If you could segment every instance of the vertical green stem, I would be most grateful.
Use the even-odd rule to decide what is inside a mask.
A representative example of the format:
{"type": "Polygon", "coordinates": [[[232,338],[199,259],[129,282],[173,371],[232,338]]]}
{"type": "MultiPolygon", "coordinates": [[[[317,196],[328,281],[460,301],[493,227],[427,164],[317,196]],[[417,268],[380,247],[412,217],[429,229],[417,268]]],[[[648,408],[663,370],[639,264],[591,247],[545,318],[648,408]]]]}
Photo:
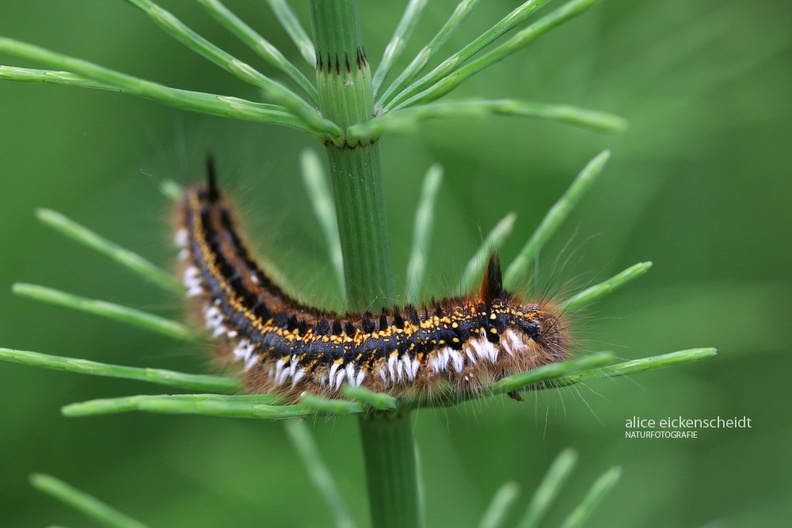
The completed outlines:
{"type": "MultiPolygon", "coordinates": [[[[340,137],[326,143],[335,200],[339,234],[343,255],[348,307],[353,310],[375,310],[394,303],[395,291],[384,202],[379,152],[375,142],[348,141],[345,133],[340,137]]],[[[370,71],[362,41],[356,0],[312,0],[311,10],[317,61],[317,82],[321,114],[345,130],[351,125],[368,121],[373,113],[373,92],[370,71]]],[[[373,526],[378,528],[419,526],[418,496],[415,455],[409,413],[405,411],[373,412],[359,419],[373,526]]]]}
{"type": "MultiPolygon", "coordinates": [[[[373,310],[393,303],[395,290],[390,253],[390,248],[382,189],[382,182],[378,146],[373,142],[349,142],[345,135],[326,144],[335,199],[339,232],[344,259],[344,271],[349,309],[357,310],[373,310]]],[[[344,129],[353,124],[368,121],[373,114],[373,96],[370,71],[361,37],[356,0],[314,0],[311,5],[317,60],[317,81],[321,113],[344,129]]]]}
{"type": "Polygon", "coordinates": [[[381,412],[371,413],[359,421],[363,446],[372,521],[372,526],[376,528],[399,528],[420,526],[415,453],[408,409],[394,412],[381,412]]]}
{"type": "Polygon", "coordinates": [[[371,311],[394,304],[394,286],[387,225],[384,213],[384,204],[381,181],[379,153],[376,144],[351,150],[339,149],[331,145],[327,147],[332,177],[339,233],[343,256],[345,283],[349,308],[358,311],[367,310],[371,311]]]}

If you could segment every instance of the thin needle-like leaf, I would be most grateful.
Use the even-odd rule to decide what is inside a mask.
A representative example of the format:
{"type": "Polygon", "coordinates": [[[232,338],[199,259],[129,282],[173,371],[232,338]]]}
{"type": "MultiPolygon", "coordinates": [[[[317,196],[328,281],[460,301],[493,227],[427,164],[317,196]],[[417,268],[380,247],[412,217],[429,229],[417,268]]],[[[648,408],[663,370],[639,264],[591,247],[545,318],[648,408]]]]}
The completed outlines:
{"type": "Polygon", "coordinates": [[[109,506],[94,497],[71,486],[49,475],[43,474],[32,474],[29,482],[37,489],[54,497],[84,514],[103,526],[110,528],[146,528],[146,526],[109,506]]]}
{"type": "Polygon", "coordinates": [[[139,9],[164,30],[193,51],[221,67],[244,81],[252,84],[263,90],[265,94],[275,102],[284,106],[300,118],[313,130],[336,137],[341,135],[341,131],[336,124],[321,117],[317,110],[290,90],[259,72],[247,64],[229,54],[199,35],[189,28],[171,13],[149,0],[125,0],[139,9]]]}
{"type": "Polygon", "coordinates": [[[560,387],[600,379],[631,375],[646,371],[689,363],[717,355],[716,348],[697,348],[628,361],[591,370],[565,375],[555,380],[554,384],[560,387]]]}
{"type": "Polygon", "coordinates": [[[36,216],[41,222],[51,227],[66,236],[106,257],[166,290],[179,293],[183,292],[183,286],[169,274],[139,255],[112,242],[55,211],[47,209],[36,209],[36,216]]]}
{"type": "Polygon", "coordinates": [[[398,399],[384,393],[373,392],[365,387],[346,384],[342,388],[342,394],[347,398],[369,406],[378,410],[394,410],[398,408],[398,399]]]}
{"type": "Polygon", "coordinates": [[[515,482],[507,482],[501,486],[493,497],[489,506],[479,523],[477,528],[498,528],[503,527],[510,509],[519,495],[519,485],[515,482]]]}
{"type": "Polygon", "coordinates": [[[148,368],[141,368],[115,365],[80,359],[43,354],[35,352],[0,348],[0,360],[27,365],[90,375],[143,381],[188,390],[199,390],[234,393],[241,390],[241,382],[238,378],[208,375],[188,374],[169,370],[148,368]]]}
{"type": "Polygon", "coordinates": [[[46,50],[40,47],[0,37],[0,51],[55,68],[70,71],[45,70],[0,66],[0,79],[25,82],[41,82],[62,85],[121,92],[141,97],[186,110],[235,119],[269,123],[298,129],[321,139],[323,135],[316,132],[282,106],[254,102],[234,97],[172,88],[114,71],[89,62],[46,50]]]}
{"type": "Polygon", "coordinates": [[[199,0],[209,13],[225,27],[256,52],[267,62],[287,75],[307,93],[314,104],[318,104],[318,93],[316,89],[295,65],[288,61],[278,49],[238,17],[218,0],[199,0]]]}
{"type": "Polygon", "coordinates": [[[698,348],[633,360],[607,366],[613,357],[611,353],[599,353],[558,363],[552,363],[509,376],[483,389],[479,392],[445,397],[440,395],[430,398],[403,398],[401,404],[405,408],[449,406],[486,395],[504,394],[525,389],[551,389],[601,379],[635,374],[640,372],[689,363],[717,355],[715,348],[698,348]]]}
{"type": "Polygon", "coordinates": [[[644,262],[633,265],[611,278],[601,283],[589,287],[575,295],[561,304],[561,308],[566,309],[575,309],[589,304],[611,293],[625,284],[641,276],[651,268],[653,262],[644,262]]]}
{"type": "Polygon", "coordinates": [[[480,57],[454,68],[452,73],[443,76],[420,92],[405,99],[400,103],[390,107],[394,110],[400,108],[429,102],[444,96],[470,77],[493,65],[533,42],[548,31],[586,11],[599,0],[573,0],[560,8],[554,11],[508,39],[494,49],[480,57]]]}
{"type": "Polygon", "coordinates": [[[104,317],[135,326],[176,339],[184,341],[195,341],[199,339],[195,332],[183,324],[139,310],[109,302],[91,299],[71,294],[58,290],[31,284],[17,283],[12,286],[12,290],[15,294],[58,306],[69,308],[79,311],[104,317]]]}
{"type": "Polygon", "coordinates": [[[618,481],[621,475],[621,470],[617,465],[608,470],[597,479],[583,500],[564,521],[560,528],[580,528],[596,507],[618,481]]]}
{"type": "Polygon", "coordinates": [[[37,69],[18,67],[0,65],[0,79],[5,80],[21,82],[39,82],[57,85],[78,87],[111,91],[124,91],[112,85],[91,79],[72,73],[63,71],[37,69]]]}
{"type": "Polygon", "coordinates": [[[364,408],[360,403],[345,400],[324,398],[311,393],[306,393],[301,396],[300,400],[301,404],[315,411],[322,413],[341,415],[352,414],[363,412],[364,408]]]}
{"type": "Polygon", "coordinates": [[[440,118],[461,118],[484,117],[494,115],[512,117],[530,117],[550,120],[602,131],[623,131],[626,127],[626,120],[612,114],[570,106],[535,102],[503,99],[501,100],[474,100],[449,103],[433,103],[392,111],[376,117],[364,123],[359,123],[348,128],[348,138],[360,141],[368,141],[376,138],[387,132],[408,132],[413,130],[423,121],[440,118]]]}
{"type": "Polygon", "coordinates": [[[377,103],[377,107],[381,108],[391,100],[394,94],[399,93],[407,83],[411,82],[415,78],[442,46],[453,34],[475,5],[477,4],[478,0],[462,0],[457,6],[449,19],[432,39],[416,56],[407,67],[387,89],[377,103]]]}
{"type": "Polygon", "coordinates": [[[201,394],[199,395],[143,395],[105,399],[99,399],[70,404],[62,408],[62,413],[69,417],[79,417],[137,411],[166,414],[194,414],[207,416],[261,419],[279,419],[301,417],[314,412],[305,405],[272,405],[268,396],[244,395],[238,396],[201,394]]]}
{"type": "Polygon", "coordinates": [[[426,517],[425,513],[426,509],[426,504],[425,481],[423,469],[423,460],[420,448],[417,442],[414,445],[416,477],[416,491],[418,495],[418,516],[422,526],[425,525],[425,521],[426,517]]]}
{"type": "Polygon", "coordinates": [[[434,213],[436,201],[443,174],[442,168],[438,163],[430,167],[425,176],[422,187],[414,222],[412,247],[407,269],[408,290],[407,295],[408,303],[415,304],[420,300],[424,284],[428,254],[431,242],[432,231],[434,226],[434,213]]]}
{"type": "Polygon", "coordinates": [[[303,181],[315,214],[322,230],[338,286],[343,300],[346,292],[343,265],[343,255],[339,235],[335,208],[329,183],[321,162],[317,154],[312,149],[305,149],[300,156],[303,181]]]}
{"type": "MultiPolygon", "coordinates": [[[[184,395],[181,400],[175,396],[149,397],[140,396],[110,400],[102,400],[69,406],[66,412],[71,415],[96,414],[134,410],[143,410],[155,412],[205,414],[215,416],[233,416],[267,418],[280,418],[317,413],[337,415],[363,413],[365,399],[356,394],[349,394],[358,402],[323,398],[307,393],[302,396],[300,405],[282,406],[265,404],[251,396],[226,399],[210,398],[211,395],[200,395],[200,402],[193,401],[199,396],[184,395]]],[[[477,393],[444,397],[440,395],[430,398],[402,398],[400,407],[409,408],[446,406],[483,396],[506,393],[522,389],[538,383],[547,382],[539,388],[555,388],[598,379],[634,374],[639,372],[697,361],[717,354],[714,348],[701,348],[635,360],[602,367],[613,359],[611,355],[604,352],[561,363],[553,363],[505,378],[477,393]]],[[[93,375],[139,380],[191,390],[204,390],[234,393],[242,388],[238,378],[186,374],[167,370],[129,367],[105,364],[92,361],[0,348],[0,360],[41,367],[93,375]]]]}
{"type": "Polygon", "coordinates": [[[374,97],[378,94],[383,83],[394,63],[400,57],[406,43],[413,32],[423,10],[426,4],[426,0],[410,0],[407,5],[403,15],[391,39],[386,47],[381,61],[373,77],[372,81],[374,97]]]}
{"type": "Polygon", "coordinates": [[[599,175],[610,156],[610,152],[606,150],[592,159],[576,178],[564,194],[551,208],[513,262],[509,265],[504,276],[504,285],[508,288],[513,288],[518,285],[524,280],[533,264],[533,260],[547,241],[557,230],[599,175]]]}
{"type": "Polygon", "coordinates": [[[551,0],[528,0],[519,6],[493,26],[461,50],[455,53],[438,66],[395,96],[392,101],[388,101],[384,106],[385,111],[391,110],[439,81],[460,67],[484,48],[526,20],[529,16],[551,0]]]}
{"type": "Polygon", "coordinates": [[[481,281],[484,269],[489,255],[493,253],[497,253],[502,246],[511,234],[517,215],[512,212],[498,222],[482,243],[474,255],[469,261],[457,286],[457,293],[461,295],[471,290],[474,284],[481,281]]]}
{"type": "MultiPolygon", "coordinates": [[[[614,359],[611,353],[599,353],[563,362],[548,364],[506,377],[474,393],[452,394],[447,397],[440,395],[430,397],[402,398],[402,405],[413,408],[428,407],[448,406],[484,396],[503,394],[524,389],[532,385],[553,380],[579,372],[606,365],[614,359]]],[[[544,383],[543,388],[553,387],[555,383],[544,383]]]]}
{"type": "Polygon", "coordinates": [[[302,27],[299,21],[285,0],[266,0],[281,24],[287,32],[308,64],[313,68],[316,64],[315,50],[313,42],[302,27]]]}
{"type": "Polygon", "coordinates": [[[515,528],[536,528],[559,493],[561,488],[573,470],[578,457],[575,450],[567,448],[557,456],[539,486],[534,493],[527,509],[515,528]]]}
{"type": "Polygon", "coordinates": [[[487,387],[487,393],[496,394],[502,394],[524,389],[534,384],[559,378],[573,372],[585,371],[606,365],[613,360],[613,354],[606,352],[602,352],[563,362],[552,363],[509,376],[498,381],[487,387]]]}
{"type": "Polygon", "coordinates": [[[336,528],[352,528],[356,527],[343,498],[339,492],[331,472],[322,458],[317,445],[308,427],[303,421],[297,420],[286,421],[285,428],[306,469],[312,482],[320,493],[331,512],[336,528]]]}

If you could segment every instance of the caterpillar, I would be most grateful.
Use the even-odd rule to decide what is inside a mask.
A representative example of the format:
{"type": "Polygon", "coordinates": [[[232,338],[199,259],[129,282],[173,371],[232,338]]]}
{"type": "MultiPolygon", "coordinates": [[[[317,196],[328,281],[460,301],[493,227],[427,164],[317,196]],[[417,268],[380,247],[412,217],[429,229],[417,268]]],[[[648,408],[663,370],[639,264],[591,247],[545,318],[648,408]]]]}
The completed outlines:
{"type": "Polygon", "coordinates": [[[570,338],[563,314],[548,303],[525,300],[504,289],[498,256],[490,255],[478,292],[470,296],[446,298],[420,306],[395,307],[376,313],[336,313],[305,305],[290,297],[261,270],[249,253],[237,228],[229,203],[218,186],[214,166],[209,161],[207,182],[189,187],[176,207],[177,226],[175,241],[180,250],[184,286],[199,318],[217,342],[216,356],[220,364],[237,369],[244,377],[244,390],[249,393],[276,393],[294,402],[305,390],[329,398],[339,397],[342,385],[346,383],[397,396],[424,396],[472,393],[508,375],[567,359],[570,338]]]}

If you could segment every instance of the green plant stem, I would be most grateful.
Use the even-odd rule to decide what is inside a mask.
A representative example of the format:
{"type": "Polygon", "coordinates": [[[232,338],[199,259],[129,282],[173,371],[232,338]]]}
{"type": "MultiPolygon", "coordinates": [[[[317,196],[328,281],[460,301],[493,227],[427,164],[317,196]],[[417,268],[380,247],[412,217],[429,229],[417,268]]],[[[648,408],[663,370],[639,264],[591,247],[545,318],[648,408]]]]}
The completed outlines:
{"type": "Polygon", "coordinates": [[[145,528],[147,526],[114,509],[90,495],[76,489],[50,475],[42,474],[32,474],[29,481],[35,488],[60,500],[85,514],[103,526],[110,528],[145,528]]]}
{"type": "MultiPolygon", "coordinates": [[[[335,200],[338,228],[343,254],[345,283],[349,308],[356,310],[375,310],[394,302],[395,291],[383,194],[378,146],[374,143],[348,143],[346,139],[341,142],[327,142],[327,150],[335,200]]],[[[317,83],[322,114],[344,128],[355,123],[368,121],[373,111],[371,77],[361,38],[356,1],[352,0],[316,0],[311,3],[317,58],[317,83]]]]}
{"type": "MultiPolygon", "coordinates": [[[[395,301],[395,286],[390,255],[390,246],[384,204],[378,145],[374,142],[349,142],[345,136],[342,141],[326,142],[334,193],[339,235],[343,252],[344,272],[348,307],[354,310],[377,310],[395,301]]],[[[351,125],[368,121],[373,113],[373,90],[370,71],[362,41],[356,0],[311,0],[311,11],[317,60],[317,84],[322,115],[345,129],[351,125]]],[[[372,524],[378,528],[420,526],[415,454],[408,410],[365,413],[359,422],[367,477],[372,524]]]]}
{"type": "Polygon", "coordinates": [[[374,412],[363,416],[359,421],[366,471],[372,521],[372,526],[379,528],[421,527],[417,481],[416,462],[409,411],[402,410],[397,412],[374,412]]]}
{"type": "Polygon", "coordinates": [[[382,191],[379,152],[376,144],[350,150],[327,146],[335,199],[339,235],[342,249],[347,302],[350,309],[359,311],[366,310],[373,311],[395,302],[395,288],[390,253],[390,244],[384,212],[384,199],[382,191]]]}

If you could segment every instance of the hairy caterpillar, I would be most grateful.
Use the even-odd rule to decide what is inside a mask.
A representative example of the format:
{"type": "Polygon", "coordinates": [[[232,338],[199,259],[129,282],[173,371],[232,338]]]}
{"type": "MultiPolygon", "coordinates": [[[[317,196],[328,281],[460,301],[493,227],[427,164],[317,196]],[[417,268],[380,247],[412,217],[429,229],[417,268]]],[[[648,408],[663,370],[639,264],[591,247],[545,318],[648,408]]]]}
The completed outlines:
{"type": "Polygon", "coordinates": [[[548,303],[523,300],[503,288],[498,257],[491,255],[476,295],[441,299],[421,307],[409,306],[388,308],[379,313],[354,313],[338,314],[303,305],[289,297],[260,270],[244,246],[210,163],[207,183],[189,187],[177,207],[178,229],[174,240],[181,249],[184,284],[211,335],[219,341],[217,356],[221,364],[236,365],[244,372],[245,390],[252,393],[277,393],[294,400],[305,390],[327,397],[337,397],[343,384],[347,383],[398,396],[473,392],[505,376],[568,358],[569,336],[563,316],[548,303]]]}

